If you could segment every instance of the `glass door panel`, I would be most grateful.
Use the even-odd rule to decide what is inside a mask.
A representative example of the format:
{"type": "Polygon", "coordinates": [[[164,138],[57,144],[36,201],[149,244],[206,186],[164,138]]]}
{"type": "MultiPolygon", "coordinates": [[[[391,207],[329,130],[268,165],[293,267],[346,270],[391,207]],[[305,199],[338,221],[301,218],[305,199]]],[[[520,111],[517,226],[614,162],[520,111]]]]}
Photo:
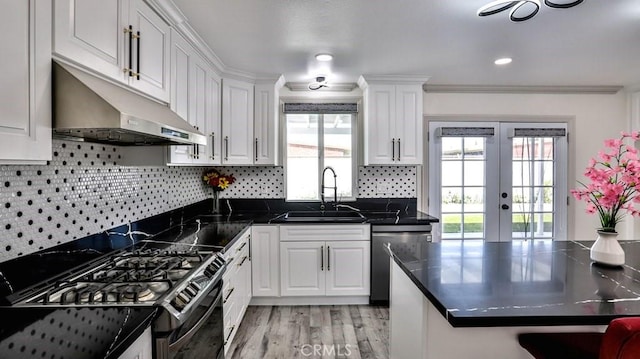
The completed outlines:
{"type": "Polygon", "coordinates": [[[566,197],[566,148],[565,125],[549,124],[529,124],[525,125],[510,123],[501,126],[502,169],[501,192],[503,196],[501,203],[501,237],[515,239],[549,239],[564,238],[566,234],[566,203],[555,199],[562,196],[566,197]]]}
{"type": "Polygon", "coordinates": [[[491,218],[495,218],[498,214],[496,209],[497,201],[486,200],[495,197],[497,189],[492,186],[488,173],[497,173],[497,161],[490,162],[491,158],[497,158],[497,151],[495,138],[486,134],[495,132],[496,128],[483,124],[481,128],[467,127],[459,127],[454,123],[447,123],[447,131],[430,131],[439,134],[433,139],[438,143],[439,151],[430,151],[430,163],[437,162],[439,166],[437,170],[438,176],[435,180],[440,191],[432,191],[430,197],[438,201],[438,212],[441,218],[440,235],[442,239],[487,239],[497,236],[497,225],[486,222],[491,218]]]}
{"type": "Polygon", "coordinates": [[[439,235],[441,239],[482,239],[488,241],[510,241],[516,239],[566,239],[566,195],[567,191],[566,138],[566,125],[545,123],[467,123],[435,122],[430,124],[430,176],[429,211],[440,215],[441,222],[439,235]]]}

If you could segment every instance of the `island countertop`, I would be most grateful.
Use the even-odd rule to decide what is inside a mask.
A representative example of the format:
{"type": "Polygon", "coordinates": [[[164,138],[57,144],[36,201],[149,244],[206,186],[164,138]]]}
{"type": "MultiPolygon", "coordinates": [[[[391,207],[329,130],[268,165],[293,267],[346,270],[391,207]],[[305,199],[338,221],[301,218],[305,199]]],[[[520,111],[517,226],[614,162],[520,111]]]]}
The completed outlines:
{"type": "Polygon", "coordinates": [[[620,241],[626,253],[626,264],[620,268],[604,267],[593,264],[589,257],[589,248],[593,242],[535,240],[518,240],[500,243],[477,240],[447,240],[436,243],[428,243],[418,248],[391,246],[394,260],[453,327],[537,326],[578,325],[602,325],[617,317],[640,315],[640,241],[620,241]]]}

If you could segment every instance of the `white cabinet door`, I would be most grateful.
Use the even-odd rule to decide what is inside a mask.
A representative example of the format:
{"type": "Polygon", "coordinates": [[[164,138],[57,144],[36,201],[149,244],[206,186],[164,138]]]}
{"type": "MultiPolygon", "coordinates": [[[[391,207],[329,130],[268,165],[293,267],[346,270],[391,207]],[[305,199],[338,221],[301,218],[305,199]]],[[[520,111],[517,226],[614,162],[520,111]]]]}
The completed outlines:
{"type": "Polygon", "coordinates": [[[279,227],[277,226],[253,226],[251,238],[252,280],[252,291],[254,297],[276,297],[280,296],[280,286],[279,237],[279,227]]]}
{"type": "MultiPolygon", "coordinates": [[[[209,103],[207,94],[208,88],[207,83],[209,79],[209,66],[197,55],[193,57],[192,65],[190,68],[192,89],[191,87],[192,95],[190,99],[192,102],[189,122],[199,131],[203,133],[208,133],[208,128],[210,115],[209,103]]],[[[197,164],[207,164],[209,160],[207,146],[194,144],[195,154],[193,162],[197,164]]]]}
{"type": "MultiPolygon", "coordinates": [[[[170,108],[181,117],[187,121],[191,118],[190,114],[192,111],[190,106],[194,102],[190,100],[193,86],[191,83],[190,68],[193,61],[194,50],[181,35],[173,31],[171,42],[171,95],[170,108]]],[[[194,145],[180,145],[178,146],[170,146],[169,151],[168,162],[174,164],[189,164],[193,163],[194,149],[194,145]]]]}
{"type": "Polygon", "coordinates": [[[124,83],[164,102],[169,102],[170,86],[170,26],[142,0],[84,0],[80,1],[70,0],[55,0],[55,19],[53,40],[54,46],[53,51],[58,55],[120,82],[124,83]]]}
{"type": "MultiPolygon", "coordinates": [[[[133,55],[133,62],[132,67],[137,75],[129,77],[129,84],[133,87],[164,102],[169,102],[170,85],[169,81],[170,67],[170,26],[147,5],[141,0],[130,0],[130,6],[128,24],[132,25],[135,36],[132,47],[133,55]]],[[[127,45],[124,53],[128,53],[129,49],[127,45]]]]}
{"type": "Polygon", "coordinates": [[[325,272],[324,263],[325,247],[324,242],[310,241],[304,242],[280,242],[280,249],[281,271],[281,296],[302,296],[325,295],[325,272]]]}
{"type": "Polygon", "coordinates": [[[418,84],[368,84],[364,89],[365,145],[365,165],[422,165],[423,113],[423,103],[422,86],[418,84]]]}
{"type": "Polygon", "coordinates": [[[2,50],[0,77],[0,136],[0,163],[33,163],[51,159],[51,41],[50,34],[52,10],[50,1],[29,1],[1,0],[0,5],[3,10],[0,14],[0,43],[2,50]]]}
{"type": "Polygon", "coordinates": [[[279,93],[278,84],[274,85],[275,84],[255,84],[255,107],[254,130],[255,134],[254,145],[254,164],[265,165],[278,165],[278,142],[279,118],[278,113],[279,93]]]}
{"type": "Polygon", "coordinates": [[[366,89],[365,98],[367,108],[365,116],[365,157],[365,164],[391,164],[395,155],[396,147],[395,129],[394,124],[396,115],[396,107],[395,86],[391,85],[373,85],[366,89]]]}
{"type": "Polygon", "coordinates": [[[417,85],[396,85],[396,112],[397,116],[395,121],[396,151],[395,164],[410,165],[422,165],[423,111],[423,99],[421,86],[417,85]]]}
{"type": "Polygon", "coordinates": [[[253,119],[254,115],[253,111],[254,103],[254,89],[253,84],[235,80],[225,79],[223,81],[222,105],[223,159],[223,164],[234,165],[248,165],[253,164],[254,152],[253,119]]]}
{"type": "Polygon", "coordinates": [[[208,164],[214,165],[218,165],[222,163],[222,157],[221,153],[222,143],[221,116],[221,78],[210,68],[208,75],[206,97],[208,117],[206,131],[205,133],[208,137],[207,148],[204,154],[208,159],[208,164]]]}
{"type": "Polygon", "coordinates": [[[125,22],[122,18],[128,11],[128,1],[82,0],[55,0],[54,17],[53,52],[57,54],[118,81],[124,82],[125,57],[122,51],[125,41],[129,40],[129,35],[123,31],[125,22]]]}
{"type": "Polygon", "coordinates": [[[220,79],[208,64],[184,38],[173,30],[171,36],[171,109],[190,123],[195,128],[208,136],[207,145],[182,145],[169,147],[169,154],[168,163],[183,165],[208,165],[221,163],[220,150],[221,146],[220,135],[221,128],[220,117],[220,79]]]}
{"type": "Polygon", "coordinates": [[[343,295],[370,295],[370,242],[366,241],[332,241],[326,243],[327,258],[326,279],[326,296],[343,295]]]}

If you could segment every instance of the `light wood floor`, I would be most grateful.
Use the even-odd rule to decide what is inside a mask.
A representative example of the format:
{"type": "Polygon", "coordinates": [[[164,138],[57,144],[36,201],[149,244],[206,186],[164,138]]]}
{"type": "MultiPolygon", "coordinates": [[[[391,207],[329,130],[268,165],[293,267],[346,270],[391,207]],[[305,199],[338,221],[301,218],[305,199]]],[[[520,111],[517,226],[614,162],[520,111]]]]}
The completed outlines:
{"type": "Polygon", "coordinates": [[[234,359],[267,359],[312,358],[316,359],[339,358],[350,359],[371,358],[388,359],[389,351],[388,308],[361,305],[339,306],[249,306],[226,357],[234,359]]]}

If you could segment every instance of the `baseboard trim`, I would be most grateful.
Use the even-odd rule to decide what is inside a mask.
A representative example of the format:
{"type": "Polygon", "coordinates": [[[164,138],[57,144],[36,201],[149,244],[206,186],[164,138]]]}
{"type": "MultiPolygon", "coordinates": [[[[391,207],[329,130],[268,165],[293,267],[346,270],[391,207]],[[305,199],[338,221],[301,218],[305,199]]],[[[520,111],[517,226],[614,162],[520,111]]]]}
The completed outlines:
{"type": "Polygon", "coordinates": [[[253,297],[251,300],[250,305],[261,306],[277,306],[300,305],[369,305],[369,296],[355,296],[333,297],[306,297],[302,296],[300,297],[253,297]]]}

